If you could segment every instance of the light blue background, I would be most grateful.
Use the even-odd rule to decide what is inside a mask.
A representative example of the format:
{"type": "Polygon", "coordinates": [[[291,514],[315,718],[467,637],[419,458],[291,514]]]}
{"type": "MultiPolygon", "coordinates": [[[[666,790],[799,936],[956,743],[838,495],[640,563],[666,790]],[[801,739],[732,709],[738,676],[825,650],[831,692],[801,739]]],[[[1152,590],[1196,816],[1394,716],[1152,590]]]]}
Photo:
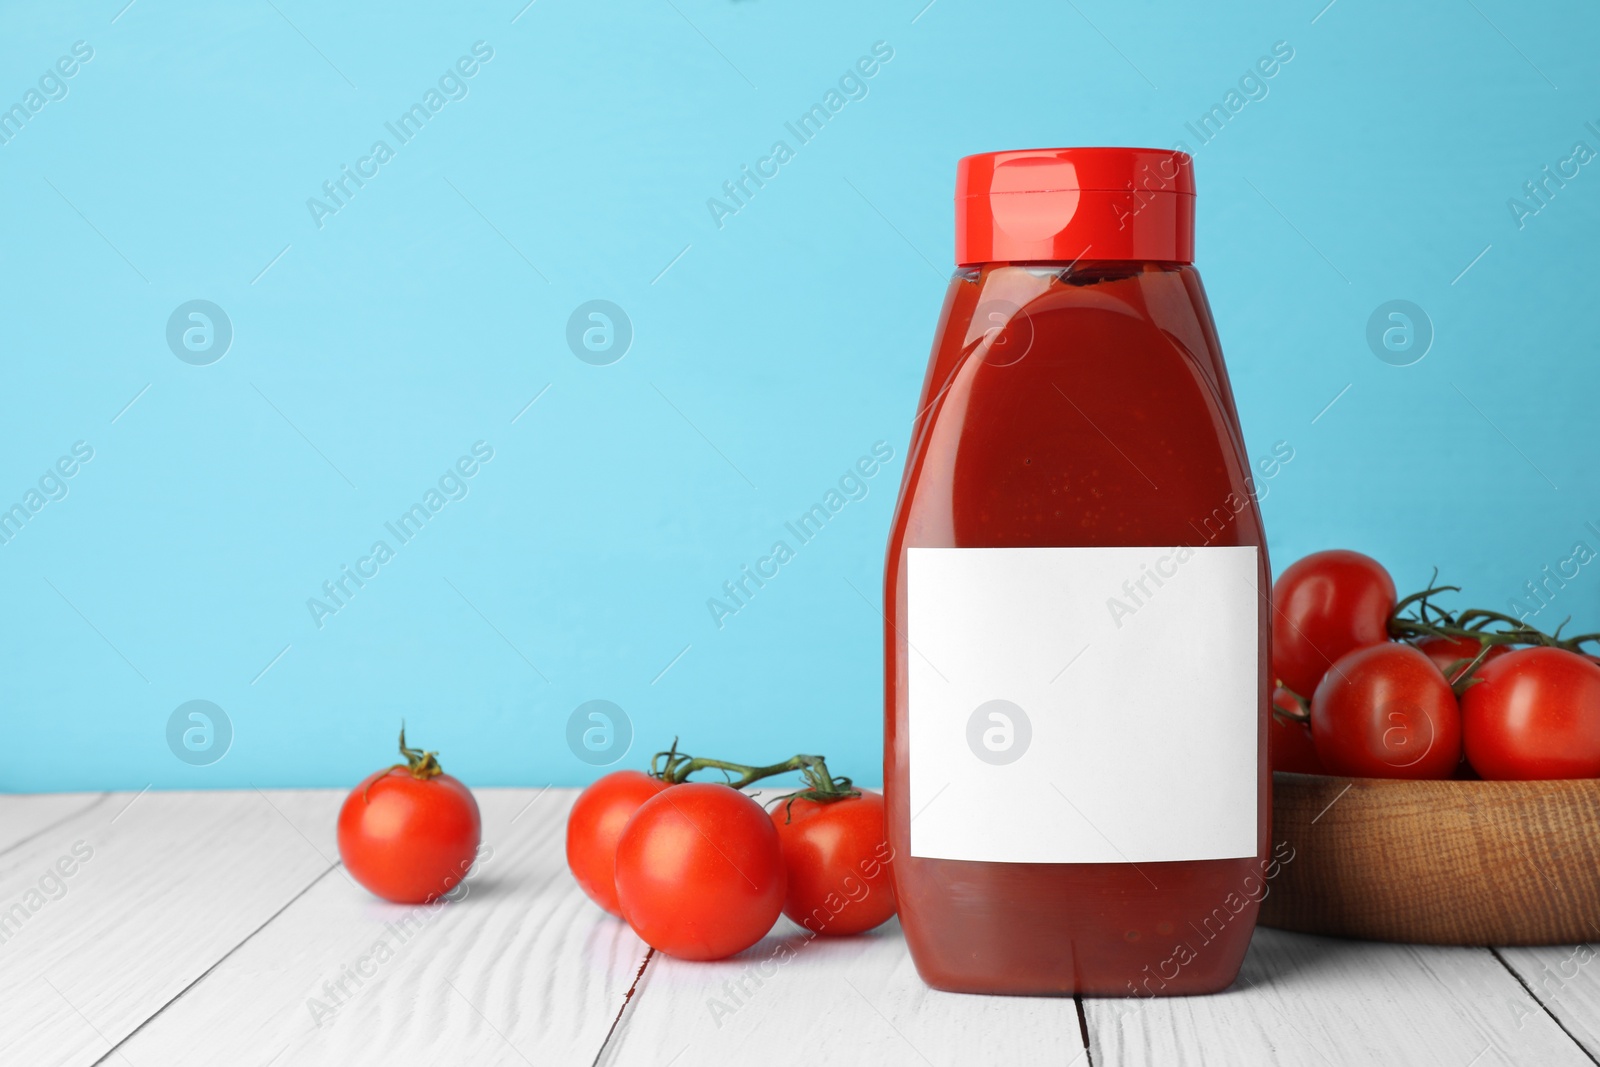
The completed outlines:
{"type": "MultiPolygon", "coordinates": [[[[1506,201],[1600,125],[1599,13],[1590,5],[1299,3],[874,4],[704,0],[468,4],[450,11],[254,0],[236,5],[111,0],[10,6],[0,18],[0,106],[9,106],[80,39],[95,56],[0,152],[0,352],[0,507],[16,501],[79,439],[95,456],[1,551],[4,790],[345,784],[390,761],[398,720],[469,784],[581,783],[598,773],[567,750],[566,717],[582,701],[607,698],[627,709],[637,733],[628,765],[680,735],[688,750],[760,762],[820,750],[841,773],[880,778],[881,556],[925,359],[952,254],[952,167],[967,152],[1054,144],[1188,144],[1200,186],[1198,248],[1253,456],[1284,440],[1295,450],[1263,504],[1276,567],[1329,545],[1374,553],[1411,589],[1437,564],[1485,606],[1500,607],[1597,524],[1595,281],[1600,165],[1586,167],[1519,231],[1506,201]],[[479,439],[495,459],[337,615],[316,628],[305,603],[479,439]],[[880,439],[895,460],[719,632],[705,604],[880,439]],[[305,204],[480,39],[495,57],[320,230],[305,204]],[[879,40],[894,59],[721,230],[705,206],[879,40]],[[1437,331],[1427,358],[1407,368],[1381,363],[1364,341],[1372,309],[1395,297],[1421,304],[1437,331]],[[568,314],[595,297],[622,305],[636,330],[631,351],[612,367],[581,363],[564,342],[568,314]],[[209,367],[181,363],[163,338],[173,308],[198,297],[226,308],[236,334],[227,356],[209,367]],[[224,707],[236,734],[221,762],[192,768],[167,750],[166,718],[191,698],[224,707]],[[1205,146],[1186,129],[1280,40],[1295,57],[1205,146]]],[[[1600,625],[1591,566],[1534,622],[1600,625]]]]}

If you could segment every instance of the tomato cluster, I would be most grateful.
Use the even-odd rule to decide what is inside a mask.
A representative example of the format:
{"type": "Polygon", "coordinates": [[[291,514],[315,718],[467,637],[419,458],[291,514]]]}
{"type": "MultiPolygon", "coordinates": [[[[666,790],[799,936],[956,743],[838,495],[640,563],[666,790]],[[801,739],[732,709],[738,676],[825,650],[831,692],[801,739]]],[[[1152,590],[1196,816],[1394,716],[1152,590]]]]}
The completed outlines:
{"type": "MultiPolygon", "coordinates": [[[[875,928],[896,914],[883,797],[830,774],[822,757],[802,755],[772,766],[754,767],[683,755],[674,748],[652,759],[651,773],[622,769],[583,789],[568,816],[565,856],[581,889],[603,909],[624,919],[650,946],[683,959],[718,960],[749,948],[769,932],[781,912],[814,935],[852,935],[875,928]],[[805,788],[780,797],[770,813],[741,790],[756,781],[789,772],[800,772],[805,788]],[[728,782],[689,782],[689,775],[708,768],[725,772],[728,782]]],[[[398,747],[405,761],[370,775],[351,791],[340,810],[337,832],[340,855],[352,878],[376,895],[396,903],[430,904],[459,890],[479,853],[482,823],[475,798],[463,783],[444,773],[435,753],[408,747],[402,725],[398,747]]]]}
{"type": "Polygon", "coordinates": [[[569,815],[566,845],[567,862],[581,889],[602,908],[624,919],[652,947],[679,958],[712,961],[749,948],[770,931],[780,912],[817,935],[857,934],[887,921],[895,912],[881,795],[829,776],[821,757],[799,756],[782,764],[759,768],[682,756],[674,751],[658,754],[651,774],[626,769],[606,775],[581,792],[569,815]],[[795,769],[804,773],[808,788],[782,798],[770,813],[740,790],[754,780],[795,769]],[[690,773],[707,767],[741,774],[731,783],[685,781],[690,773]]]}
{"type": "Polygon", "coordinates": [[[1479,609],[1453,614],[1433,603],[1434,596],[1457,587],[1432,587],[1397,602],[1393,580],[1378,562],[1358,552],[1335,550],[1312,554],[1291,565],[1275,582],[1272,666],[1279,685],[1274,694],[1269,746],[1273,770],[1370,777],[1436,779],[1453,777],[1520,780],[1600,777],[1600,663],[1581,648],[1600,634],[1559,639],[1498,613],[1479,609]]]}

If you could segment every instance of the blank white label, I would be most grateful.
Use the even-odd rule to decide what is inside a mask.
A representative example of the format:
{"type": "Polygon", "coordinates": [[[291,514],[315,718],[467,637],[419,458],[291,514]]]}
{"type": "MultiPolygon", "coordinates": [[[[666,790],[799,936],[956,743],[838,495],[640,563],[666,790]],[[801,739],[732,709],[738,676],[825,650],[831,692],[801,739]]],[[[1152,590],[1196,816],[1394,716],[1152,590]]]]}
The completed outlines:
{"type": "Polygon", "coordinates": [[[1258,626],[1257,550],[1253,547],[1117,548],[909,549],[907,601],[911,854],[918,857],[1025,863],[1154,862],[1252,857],[1257,848],[1258,626]]]}

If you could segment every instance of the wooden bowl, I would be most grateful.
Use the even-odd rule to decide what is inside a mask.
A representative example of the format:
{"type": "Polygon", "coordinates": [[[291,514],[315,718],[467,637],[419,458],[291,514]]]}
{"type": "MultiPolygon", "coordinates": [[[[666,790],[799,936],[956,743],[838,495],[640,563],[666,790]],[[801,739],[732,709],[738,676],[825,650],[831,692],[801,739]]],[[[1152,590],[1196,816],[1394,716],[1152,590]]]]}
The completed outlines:
{"type": "Polygon", "coordinates": [[[1583,943],[1600,939],[1600,780],[1513,782],[1467,781],[1408,781],[1278,773],[1274,775],[1272,844],[1286,857],[1261,904],[1260,923],[1289,930],[1370,940],[1457,945],[1530,945],[1583,943]]]}

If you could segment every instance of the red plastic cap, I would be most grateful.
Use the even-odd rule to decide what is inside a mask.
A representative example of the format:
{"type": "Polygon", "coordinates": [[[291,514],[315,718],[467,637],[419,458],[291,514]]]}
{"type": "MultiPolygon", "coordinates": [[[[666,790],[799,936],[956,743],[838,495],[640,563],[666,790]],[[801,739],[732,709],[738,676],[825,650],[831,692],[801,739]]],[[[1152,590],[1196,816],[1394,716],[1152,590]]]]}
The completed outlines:
{"type": "Polygon", "coordinates": [[[1187,263],[1193,262],[1194,188],[1191,157],[1182,152],[1152,149],[1099,147],[1020,150],[987,153],[961,158],[957,167],[955,249],[958,266],[1000,262],[1072,262],[1080,259],[1152,261],[1187,263]]]}

